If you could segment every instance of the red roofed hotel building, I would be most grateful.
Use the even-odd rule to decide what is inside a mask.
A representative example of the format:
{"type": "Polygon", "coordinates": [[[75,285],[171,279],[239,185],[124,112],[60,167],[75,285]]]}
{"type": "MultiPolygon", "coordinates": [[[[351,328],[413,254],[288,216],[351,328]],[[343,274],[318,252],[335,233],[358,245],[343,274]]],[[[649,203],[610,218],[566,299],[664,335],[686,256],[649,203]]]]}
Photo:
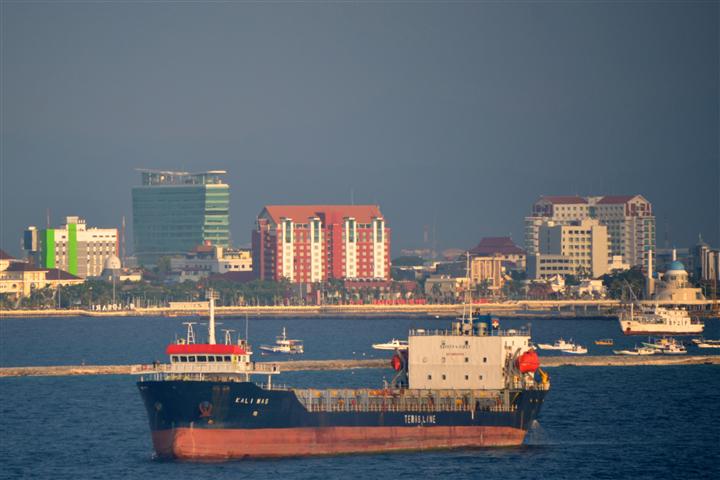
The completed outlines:
{"type": "Polygon", "coordinates": [[[256,228],[252,233],[253,267],[258,278],[277,281],[285,277],[293,282],[323,282],[329,279],[390,279],[390,230],[386,225],[385,220],[377,205],[268,205],[263,208],[257,219],[256,228]]]}
{"type": "Polygon", "coordinates": [[[543,196],[534,203],[531,216],[525,217],[525,246],[528,255],[538,255],[539,251],[539,228],[551,220],[557,225],[567,225],[588,218],[594,218],[607,227],[609,240],[609,256],[621,255],[624,262],[633,265],[646,265],[647,251],[655,249],[655,219],[650,202],[641,195],[627,195],[623,196],[601,196],[591,197],[569,196],[543,196]]]}

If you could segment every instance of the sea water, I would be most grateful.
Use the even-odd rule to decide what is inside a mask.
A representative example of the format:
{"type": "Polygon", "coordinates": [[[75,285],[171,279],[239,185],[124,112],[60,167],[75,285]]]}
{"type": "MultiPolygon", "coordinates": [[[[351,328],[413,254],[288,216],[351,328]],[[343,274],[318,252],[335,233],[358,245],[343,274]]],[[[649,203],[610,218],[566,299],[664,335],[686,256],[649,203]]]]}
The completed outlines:
{"type": "MultiPolygon", "coordinates": [[[[151,478],[155,479],[210,478],[427,478],[540,479],[563,478],[718,478],[720,474],[720,367],[712,365],[687,366],[589,367],[560,367],[548,369],[552,384],[539,418],[522,447],[466,450],[238,461],[218,463],[191,463],[154,460],[145,410],[132,376],[33,377],[0,379],[0,478],[151,478]]],[[[164,360],[164,347],[177,333],[185,334],[180,319],[148,318],[99,319],[82,318],[0,319],[0,366],[71,364],[124,364],[164,360]]],[[[290,337],[304,339],[307,359],[358,358],[385,358],[390,352],[373,351],[369,344],[406,336],[408,328],[445,328],[447,320],[423,319],[404,320],[249,319],[250,343],[271,343],[285,325],[290,337]]],[[[639,339],[621,336],[617,322],[606,320],[542,320],[531,320],[535,342],[552,342],[562,335],[588,347],[591,354],[608,354],[610,349],[592,344],[596,338],[615,338],[615,349],[632,347],[639,339]]],[[[300,387],[379,387],[393,376],[390,368],[324,372],[287,372],[275,380],[300,387]]],[[[245,319],[222,319],[218,329],[231,328],[245,333],[245,319]]],[[[718,338],[718,320],[707,322],[706,337],[718,338]]],[[[516,328],[529,322],[525,320],[505,320],[503,327],[516,328]]],[[[287,357],[256,355],[256,360],[279,360],[287,357]]],[[[688,347],[691,354],[708,352],[688,347]]]]}

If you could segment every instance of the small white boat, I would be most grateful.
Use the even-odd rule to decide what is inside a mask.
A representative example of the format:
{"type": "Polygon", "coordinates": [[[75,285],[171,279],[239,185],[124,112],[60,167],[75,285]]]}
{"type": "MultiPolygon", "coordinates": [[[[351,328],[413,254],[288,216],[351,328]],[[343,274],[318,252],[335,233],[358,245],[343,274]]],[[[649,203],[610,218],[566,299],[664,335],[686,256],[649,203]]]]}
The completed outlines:
{"type": "Polygon", "coordinates": [[[371,344],[373,349],[382,350],[408,350],[408,342],[404,340],[393,339],[391,341],[384,343],[371,344]]]}
{"type": "Polygon", "coordinates": [[[286,330],[284,326],[281,335],[276,337],[276,341],[275,345],[260,345],[260,350],[273,353],[300,354],[304,353],[304,349],[302,340],[292,339],[288,339],[286,335],[286,330]]]}
{"type": "Polygon", "coordinates": [[[635,346],[634,350],[612,350],[617,355],[631,355],[635,356],[640,355],[652,355],[658,352],[657,350],[652,348],[635,346]]]}
{"type": "Polygon", "coordinates": [[[566,349],[560,350],[564,353],[577,354],[586,354],[588,350],[586,349],[588,348],[578,345],[573,345],[573,347],[568,349],[566,349]]]}
{"type": "Polygon", "coordinates": [[[705,339],[701,337],[701,338],[692,339],[692,342],[699,348],[720,348],[720,340],[714,339],[705,339]]]}
{"type": "Polygon", "coordinates": [[[538,348],[545,350],[568,350],[574,348],[575,346],[572,341],[568,342],[561,338],[553,344],[541,344],[543,343],[538,344],[538,348]]]}
{"type": "Polygon", "coordinates": [[[686,354],[687,352],[686,348],[680,343],[675,343],[671,344],[666,348],[662,350],[662,353],[667,354],[686,354]]]}

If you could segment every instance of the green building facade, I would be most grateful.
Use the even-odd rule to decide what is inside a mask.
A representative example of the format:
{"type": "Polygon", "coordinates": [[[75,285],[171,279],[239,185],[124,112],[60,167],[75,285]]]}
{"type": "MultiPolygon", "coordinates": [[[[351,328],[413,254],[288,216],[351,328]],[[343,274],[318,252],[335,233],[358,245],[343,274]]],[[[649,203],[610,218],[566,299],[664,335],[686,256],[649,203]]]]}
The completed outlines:
{"type": "Polygon", "coordinates": [[[140,263],[146,265],[154,264],[161,257],[183,254],[206,242],[219,246],[230,247],[229,218],[229,187],[222,178],[226,171],[211,171],[198,173],[141,170],[143,184],[132,189],[134,253],[140,263]]]}

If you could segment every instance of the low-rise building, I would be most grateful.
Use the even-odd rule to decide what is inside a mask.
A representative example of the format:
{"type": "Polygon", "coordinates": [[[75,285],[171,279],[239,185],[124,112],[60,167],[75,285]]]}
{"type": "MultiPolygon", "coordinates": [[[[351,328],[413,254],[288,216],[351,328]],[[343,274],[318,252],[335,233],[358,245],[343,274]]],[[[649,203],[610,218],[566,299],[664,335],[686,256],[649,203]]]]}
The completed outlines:
{"type": "Polygon", "coordinates": [[[457,299],[468,289],[468,277],[453,277],[441,275],[442,276],[433,276],[428,278],[425,283],[425,295],[436,300],[441,298],[450,299],[457,299]]]}
{"type": "Polygon", "coordinates": [[[503,267],[509,269],[522,271],[526,269],[526,252],[514,243],[510,237],[484,237],[478,244],[469,251],[471,256],[488,257],[500,257],[503,267]]]}
{"type": "Polygon", "coordinates": [[[117,228],[88,228],[84,219],[76,216],[67,216],[65,224],[58,228],[38,229],[32,225],[24,231],[24,248],[37,267],[47,269],[59,268],[71,274],[82,278],[99,276],[103,270],[106,259],[112,255],[118,255],[118,233],[117,228]]]}
{"type": "Polygon", "coordinates": [[[503,261],[501,255],[488,257],[480,256],[473,257],[470,264],[470,275],[472,286],[484,285],[490,292],[496,292],[503,288],[505,281],[503,267],[502,265],[503,261]]]}
{"type": "Polygon", "coordinates": [[[248,249],[235,249],[205,244],[198,246],[184,256],[171,258],[170,263],[171,276],[180,281],[189,280],[196,281],[211,275],[235,272],[252,272],[252,252],[248,249]]]}
{"type": "Polygon", "coordinates": [[[559,275],[560,276],[570,275],[576,273],[576,267],[571,258],[564,255],[546,254],[536,254],[527,256],[527,277],[530,279],[549,279],[559,275]]]}
{"type": "Polygon", "coordinates": [[[27,262],[17,260],[7,255],[4,251],[0,250],[0,294],[7,294],[16,299],[29,296],[33,290],[49,287],[55,289],[59,286],[82,284],[84,280],[63,270],[55,269],[38,268],[27,262]]]}

